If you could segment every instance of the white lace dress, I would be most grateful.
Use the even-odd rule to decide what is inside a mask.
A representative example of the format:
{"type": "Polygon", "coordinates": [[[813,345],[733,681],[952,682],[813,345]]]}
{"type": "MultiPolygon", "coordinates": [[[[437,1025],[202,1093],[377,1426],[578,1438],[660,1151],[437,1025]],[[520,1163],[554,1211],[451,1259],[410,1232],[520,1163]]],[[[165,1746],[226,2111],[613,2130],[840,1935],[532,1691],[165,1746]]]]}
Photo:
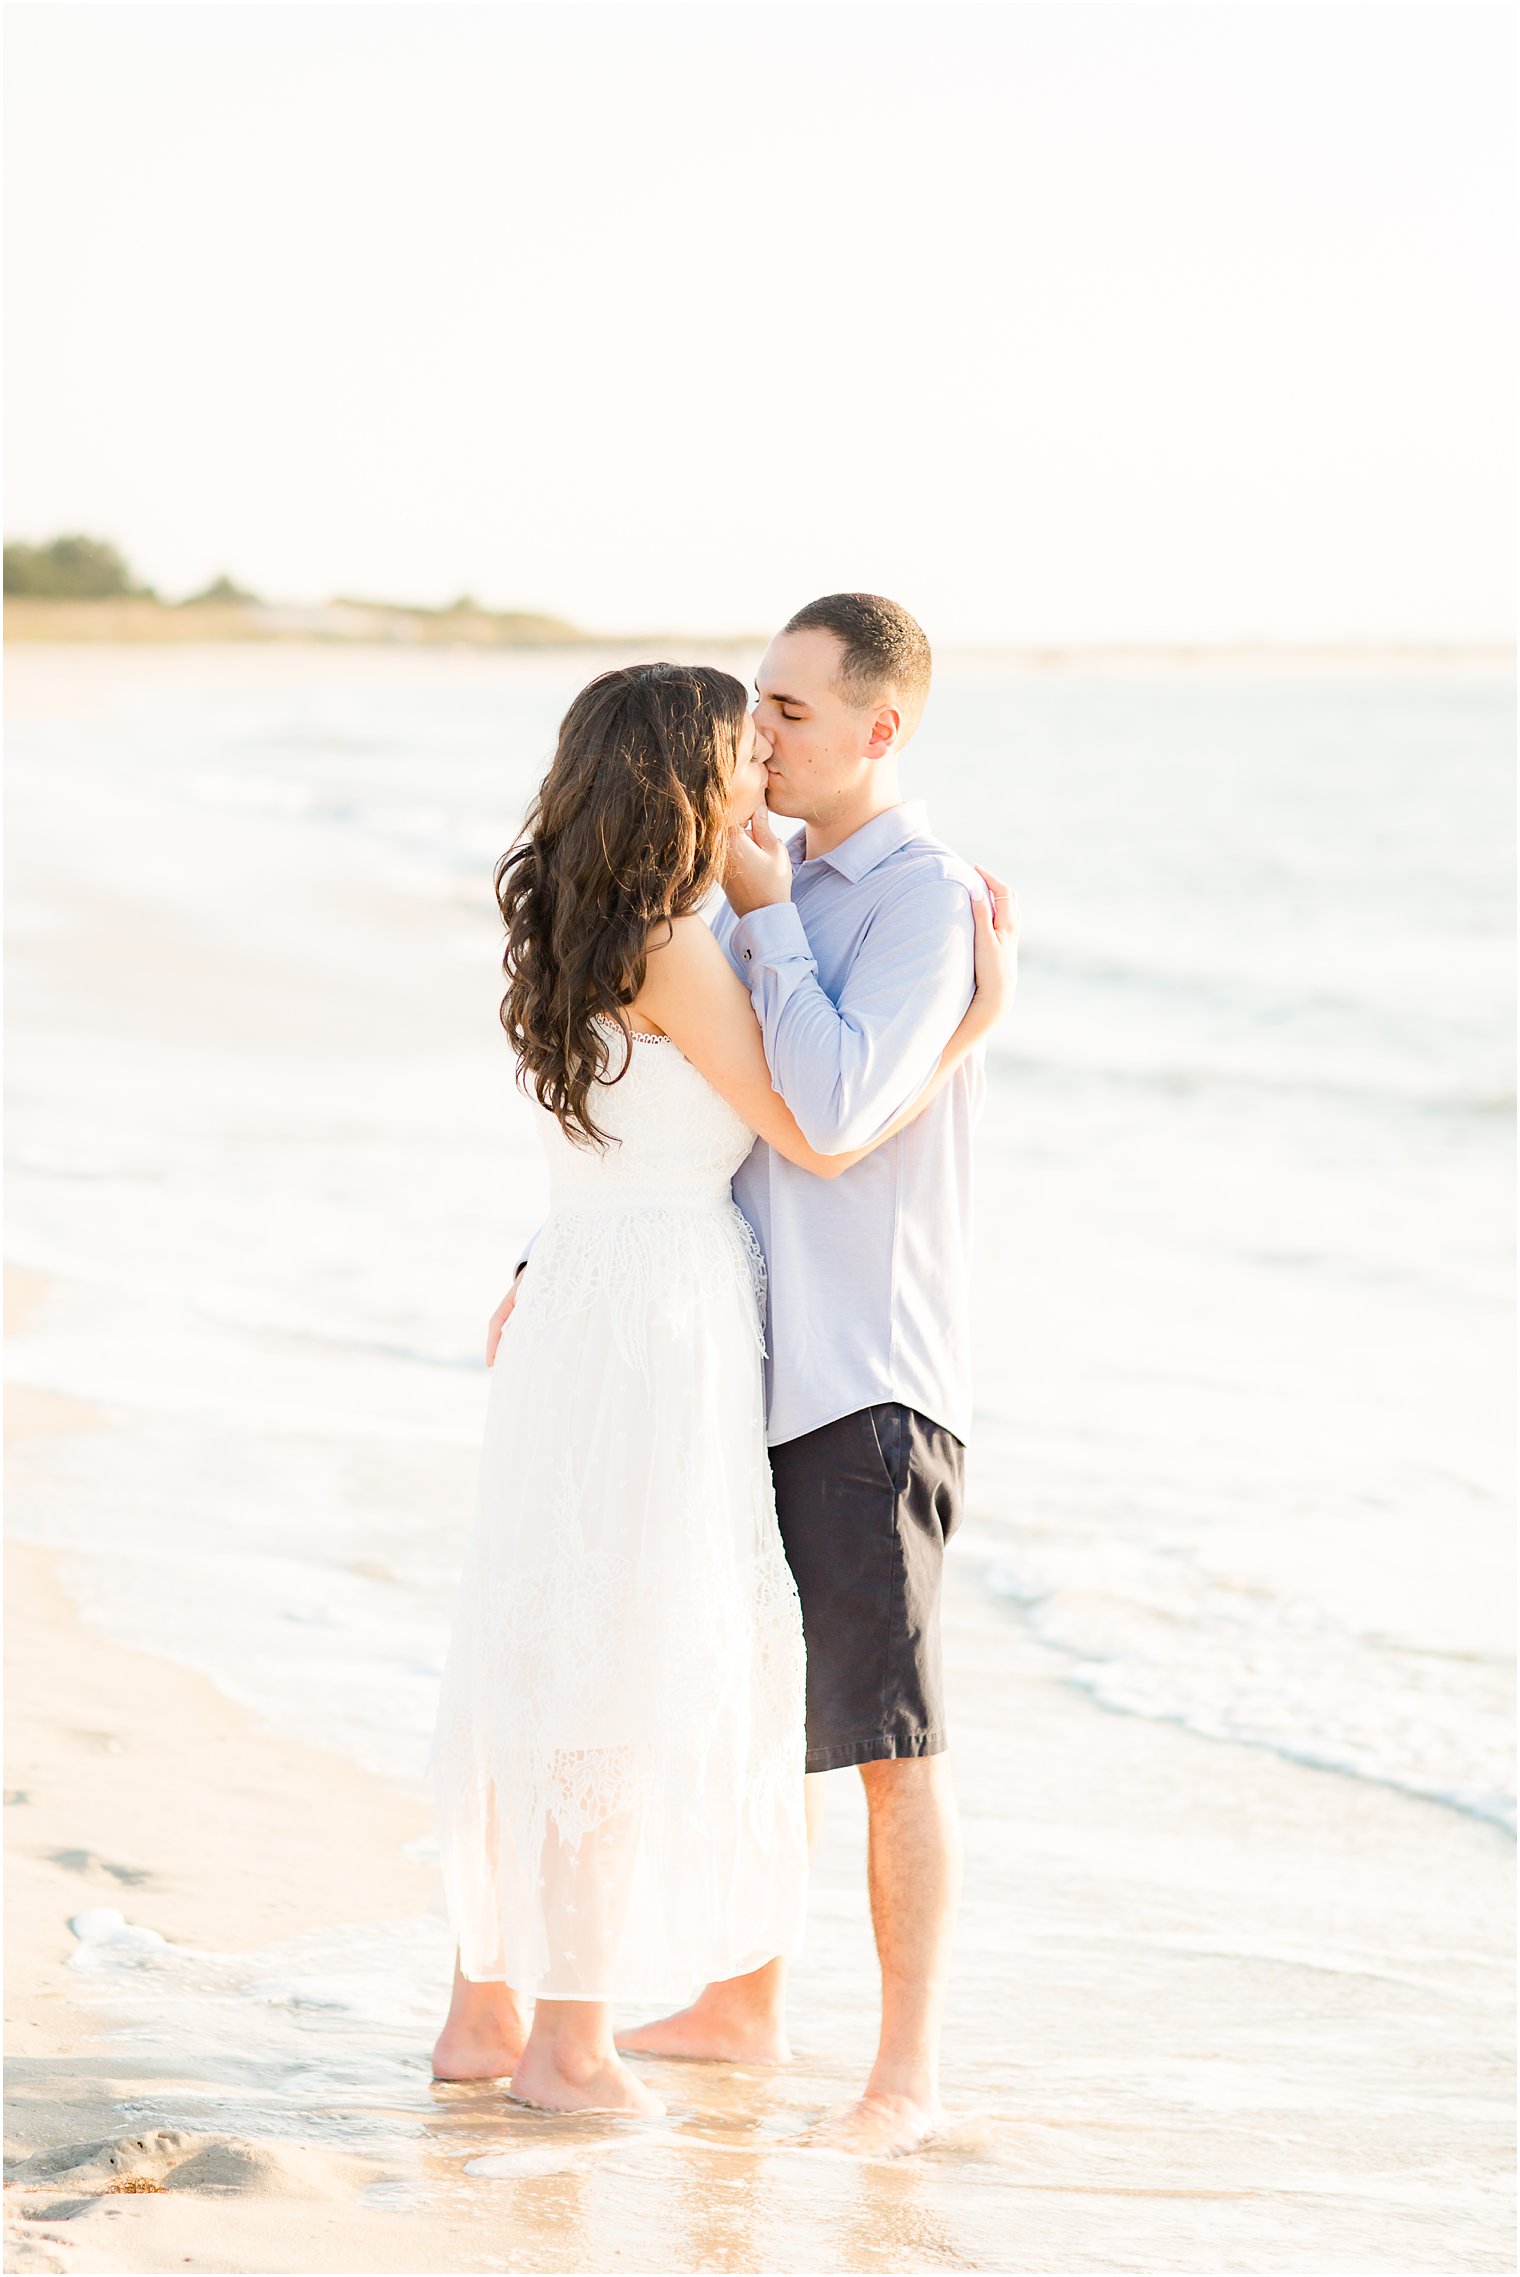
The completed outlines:
{"type": "MultiPolygon", "coordinates": [[[[754,1134],[669,1040],[635,1037],[626,1075],[594,1092],[593,1116],[613,1140],[603,1153],[575,1146],[544,1112],[552,1200],[492,1367],[476,1520],[461,1579],[431,1758],[445,1902],[467,1978],[504,1980],[528,1996],[664,2003],[799,1947],[805,1906],[804,1661],[800,1608],[776,1522],[762,1415],[763,1261],[729,1188],[754,1134]]],[[[622,1043],[609,1023],[614,1069],[622,1043]]]]}

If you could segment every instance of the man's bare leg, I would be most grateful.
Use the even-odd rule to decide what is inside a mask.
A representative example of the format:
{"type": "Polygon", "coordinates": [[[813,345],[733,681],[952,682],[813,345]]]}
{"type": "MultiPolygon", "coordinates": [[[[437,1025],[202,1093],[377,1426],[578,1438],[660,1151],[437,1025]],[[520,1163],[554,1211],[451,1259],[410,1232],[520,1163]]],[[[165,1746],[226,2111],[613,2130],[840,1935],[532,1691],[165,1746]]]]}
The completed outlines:
{"type": "Polygon", "coordinates": [[[433,2078],[448,2082],[509,2077],[518,2065],[529,2032],[514,1990],[499,1981],[471,1981],[461,1974],[457,1952],[450,2011],[432,2052],[433,2078]]]}
{"type": "MultiPolygon", "coordinates": [[[[792,2059],[785,2026],[785,1961],[779,1957],[748,1974],[708,1985],[687,2010],[616,2034],[616,2046],[624,2052],[771,2065],[785,2064],[792,2059]]],[[[822,1818],[822,1775],[805,1777],[804,1792],[809,1850],[814,1850],[822,1818]]]]}
{"type": "Polygon", "coordinates": [[[897,2156],[925,2142],[939,2124],[938,2043],[961,1870],[959,1822],[947,1759],[939,1755],[870,1762],[860,1766],[869,1813],[868,1874],[873,1925],[882,1975],[882,2023],[876,2059],[859,2103],[808,2131],[808,2142],[870,2156],[897,2156]]]}

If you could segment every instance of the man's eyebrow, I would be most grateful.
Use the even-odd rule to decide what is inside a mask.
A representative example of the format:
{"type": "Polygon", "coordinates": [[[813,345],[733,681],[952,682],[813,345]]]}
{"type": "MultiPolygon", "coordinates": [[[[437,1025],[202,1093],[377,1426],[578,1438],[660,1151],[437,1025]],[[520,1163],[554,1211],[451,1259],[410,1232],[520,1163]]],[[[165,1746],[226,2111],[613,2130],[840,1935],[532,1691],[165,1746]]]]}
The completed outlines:
{"type": "MultiPolygon", "coordinates": [[[[789,705],[795,708],[808,708],[805,699],[785,694],[772,692],[771,699],[781,705],[789,705]]],[[[757,696],[763,696],[765,692],[761,689],[758,680],[754,683],[757,696]]]]}

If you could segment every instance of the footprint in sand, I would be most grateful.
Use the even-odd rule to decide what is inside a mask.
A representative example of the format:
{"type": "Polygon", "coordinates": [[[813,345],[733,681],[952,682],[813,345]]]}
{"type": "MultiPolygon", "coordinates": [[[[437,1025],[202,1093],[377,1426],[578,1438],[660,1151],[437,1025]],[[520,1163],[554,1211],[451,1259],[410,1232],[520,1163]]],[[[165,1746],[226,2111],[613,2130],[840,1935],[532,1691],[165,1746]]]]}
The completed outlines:
{"type": "Polygon", "coordinates": [[[46,1854],[48,1861],[73,1872],[104,1874],[125,1885],[137,1885],[149,1882],[153,1877],[149,1870],[123,1865],[107,1859],[88,1849],[61,1849],[46,1854]]]}
{"type": "MultiPolygon", "coordinates": [[[[349,2201],[357,2183],[375,2180],[371,2163],[293,2142],[257,2143],[240,2138],[198,2135],[165,2129],[56,2146],[7,2165],[6,2184],[19,2189],[62,2188],[82,2195],[66,2202],[72,2213],[104,2197],[146,2191],[195,2191],[219,2195],[246,2194],[312,2201],[349,2201]]],[[[41,2218],[63,2218],[65,2202],[53,2202],[41,2218]]]]}

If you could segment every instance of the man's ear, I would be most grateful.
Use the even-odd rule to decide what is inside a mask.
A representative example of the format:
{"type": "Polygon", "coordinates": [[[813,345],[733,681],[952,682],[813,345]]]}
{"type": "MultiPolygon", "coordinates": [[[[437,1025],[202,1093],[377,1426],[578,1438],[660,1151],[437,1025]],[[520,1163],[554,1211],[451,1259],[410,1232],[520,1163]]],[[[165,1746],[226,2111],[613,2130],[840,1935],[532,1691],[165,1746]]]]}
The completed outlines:
{"type": "Polygon", "coordinates": [[[865,755],[874,760],[879,759],[895,748],[901,740],[902,726],[901,714],[894,705],[882,705],[876,710],[865,755]]]}

